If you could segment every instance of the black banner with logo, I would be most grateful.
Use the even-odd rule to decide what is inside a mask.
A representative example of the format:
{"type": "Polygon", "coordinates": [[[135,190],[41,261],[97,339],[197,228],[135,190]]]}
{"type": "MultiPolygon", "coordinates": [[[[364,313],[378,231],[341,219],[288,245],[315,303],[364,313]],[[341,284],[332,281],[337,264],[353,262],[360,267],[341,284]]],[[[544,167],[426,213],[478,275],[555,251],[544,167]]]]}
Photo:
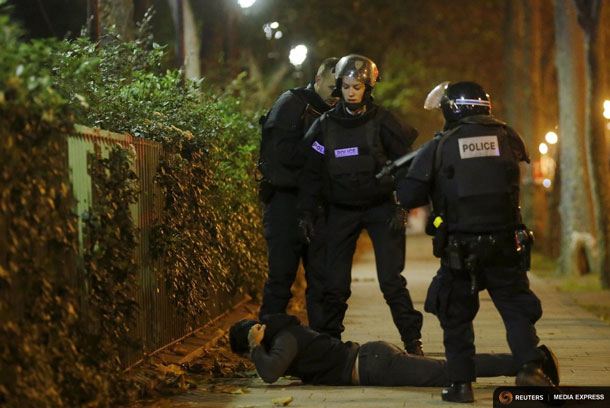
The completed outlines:
{"type": "Polygon", "coordinates": [[[610,408],[610,387],[572,386],[560,387],[556,389],[544,387],[526,387],[505,386],[497,388],[494,392],[493,401],[493,408],[500,408],[556,407],[610,408]]]}

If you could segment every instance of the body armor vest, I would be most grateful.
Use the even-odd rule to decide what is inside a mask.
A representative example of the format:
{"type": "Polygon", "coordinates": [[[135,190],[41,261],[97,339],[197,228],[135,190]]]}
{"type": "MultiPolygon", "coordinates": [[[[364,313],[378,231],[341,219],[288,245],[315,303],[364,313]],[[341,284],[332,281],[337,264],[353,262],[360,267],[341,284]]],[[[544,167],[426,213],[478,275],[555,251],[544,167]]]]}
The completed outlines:
{"type": "Polygon", "coordinates": [[[435,160],[435,184],[433,200],[435,213],[440,214],[448,224],[449,231],[470,232],[490,232],[514,228],[521,223],[518,204],[519,194],[519,167],[518,160],[510,145],[506,128],[500,125],[480,125],[466,124],[453,131],[447,131],[445,136],[439,140],[435,160]]]}
{"type": "Polygon", "coordinates": [[[375,176],[387,161],[388,157],[381,143],[380,132],[380,122],[376,116],[362,125],[350,128],[344,127],[337,121],[324,114],[321,120],[325,146],[325,160],[327,171],[326,193],[330,202],[348,205],[361,205],[373,202],[380,199],[393,191],[393,184],[392,179],[387,177],[377,180],[375,176]]]}
{"type": "Polygon", "coordinates": [[[276,149],[278,140],[272,140],[271,132],[274,128],[286,133],[282,137],[294,138],[293,144],[298,144],[306,132],[313,123],[322,113],[315,109],[311,104],[307,102],[299,95],[291,90],[281,95],[276,104],[259,122],[262,126],[262,134],[258,164],[258,168],[262,175],[262,179],[275,187],[297,188],[298,184],[298,170],[287,166],[279,160],[280,156],[276,149]]]}

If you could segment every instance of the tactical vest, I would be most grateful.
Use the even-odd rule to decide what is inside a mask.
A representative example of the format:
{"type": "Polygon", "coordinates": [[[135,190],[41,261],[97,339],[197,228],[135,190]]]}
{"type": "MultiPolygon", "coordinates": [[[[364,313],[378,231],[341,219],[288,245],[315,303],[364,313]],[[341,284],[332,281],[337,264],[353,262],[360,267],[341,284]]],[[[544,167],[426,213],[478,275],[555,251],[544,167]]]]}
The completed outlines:
{"type": "Polygon", "coordinates": [[[272,140],[271,130],[274,128],[287,133],[281,137],[295,137],[294,143],[298,143],[312,124],[322,114],[297,94],[290,90],[281,95],[276,104],[268,113],[259,120],[262,127],[262,134],[258,164],[258,168],[262,175],[262,179],[275,187],[298,187],[297,171],[284,165],[279,159],[280,155],[276,150],[277,140],[272,140]]]}
{"type": "Polygon", "coordinates": [[[509,136],[505,126],[478,125],[466,124],[453,131],[447,131],[439,140],[435,157],[435,185],[433,199],[435,213],[444,214],[443,218],[448,224],[449,231],[472,232],[490,232],[514,228],[521,223],[518,203],[519,197],[519,167],[518,160],[509,143],[509,136]]]}
{"type": "Polygon", "coordinates": [[[381,142],[380,133],[380,120],[376,117],[369,120],[360,126],[349,128],[343,127],[339,122],[324,114],[321,123],[324,136],[325,160],[327,171],[326,193],[329,201],[337,204],[354,205],[360,205],[372,202],[390,194],[394,188],[392,180],[389,176],[378,181],[375,176],[387,161],[388,157],[381,142]]]}

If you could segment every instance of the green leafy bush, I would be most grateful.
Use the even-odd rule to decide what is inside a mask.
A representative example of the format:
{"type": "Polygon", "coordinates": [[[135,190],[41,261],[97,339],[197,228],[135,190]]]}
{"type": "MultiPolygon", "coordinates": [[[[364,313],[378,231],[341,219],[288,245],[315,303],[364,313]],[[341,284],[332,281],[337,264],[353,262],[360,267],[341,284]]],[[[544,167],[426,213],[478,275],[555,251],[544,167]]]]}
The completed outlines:
{"type": "Polygon", "coordinates": [[[89,166],[95,201],[85,222],[84,253],[79,254],[74,203],[69,185],[66,140],[74,122],[162,142],[165,152],[156,178],[164,193],[164,210],[153,231],[153,254],[163,261],[162,273],[177,311],[194,323],[211,308],[212,293],[255,292],[264,277],[265,251],[253,172],[258,137],[257,110],[245,110],[240,99],[228,95],[213,95],[204,82],[185,81],[179,71],[163,70],[164,47],[154,44],[145,23],[139,27],[137,40],[127,43],[116,37],[108,38],[101,47],[82,37],[71,42],[54,40],[19,41],[19,30],[0,14],[0,290],[0,406],[110,406],[129,398],[129,388],[123,380],[120,351],[142,343],[128,332],[138,311],[134,299],[138,266],[133,259],[137,233],[128,209],[138,195],[137,179],[129,169],[129,151],[117,146],[106,160],[99,155],[90,155],[89,166]]]}

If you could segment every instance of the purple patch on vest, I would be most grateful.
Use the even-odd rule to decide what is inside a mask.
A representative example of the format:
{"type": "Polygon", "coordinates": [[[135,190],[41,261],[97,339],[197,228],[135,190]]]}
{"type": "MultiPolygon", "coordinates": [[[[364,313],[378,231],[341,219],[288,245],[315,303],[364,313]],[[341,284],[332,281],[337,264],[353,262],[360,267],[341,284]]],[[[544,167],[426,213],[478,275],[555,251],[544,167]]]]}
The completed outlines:
{"type": "Polygon", "coordinates": [[[316,141],[312,144],[312,148],[318,152],[319,153],[323,155],[325,153],[325,149],[324,146],[320,144],[316,141]]]}
{"type": "Polygon", "coordinates": [[[334,151],[335,155],[335,157],[339,158],[342,157],[355,156],[359,154],[358,151],[358,147],[348,147],[350,148],[337,149],[334,151]]]}

